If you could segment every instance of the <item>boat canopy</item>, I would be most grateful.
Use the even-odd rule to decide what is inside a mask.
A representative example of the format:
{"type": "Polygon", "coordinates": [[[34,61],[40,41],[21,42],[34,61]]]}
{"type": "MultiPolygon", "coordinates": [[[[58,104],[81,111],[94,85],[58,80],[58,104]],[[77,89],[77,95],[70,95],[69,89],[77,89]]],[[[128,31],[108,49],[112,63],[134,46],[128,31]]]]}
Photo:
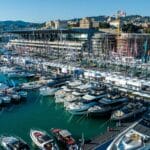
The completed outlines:
{"type": "Polygon", "coordinates": [[[82,90],[87,89],[92,87],[91,84],[84,84],[86,85],[81,85],[76,88],[82,90]]]}
{"type": "Polygon", "coordinates": [[[78,96],[83,95],[81,93],[77,92],[72,92],[73,95],[78,96]]]}
{"type": "Polygon", "coordinates": [[[62,130],[59,132],[62,137],[66,137],[71,136],[71,133],[67,130],[62,130]]]}
{"type": "Polygon", "coordinates": [[[86,94],[88,95],[83,96],[83,99],[91,101],[90,100],[96,99],[95,98],[97,97],[90,95],[86,94]]]}
{"type": "Polygon", "coordinates": [[[71,82],[70,81],[69,86],[74,87],[81,85],[83,83],[80,81],[74,81],[76,82],[71,82]]]}

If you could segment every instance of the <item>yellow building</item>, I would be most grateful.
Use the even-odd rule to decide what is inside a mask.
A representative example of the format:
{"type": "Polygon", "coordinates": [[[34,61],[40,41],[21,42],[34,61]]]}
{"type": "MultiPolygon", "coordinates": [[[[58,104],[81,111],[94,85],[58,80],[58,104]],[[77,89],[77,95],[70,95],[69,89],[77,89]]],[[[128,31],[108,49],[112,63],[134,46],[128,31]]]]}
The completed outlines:
{"type": "Polygon", "coordinates": [[[91,28],[92,26],[92,22],[90,18],[84,18],[80,20],[80,28],[91,28]]]}

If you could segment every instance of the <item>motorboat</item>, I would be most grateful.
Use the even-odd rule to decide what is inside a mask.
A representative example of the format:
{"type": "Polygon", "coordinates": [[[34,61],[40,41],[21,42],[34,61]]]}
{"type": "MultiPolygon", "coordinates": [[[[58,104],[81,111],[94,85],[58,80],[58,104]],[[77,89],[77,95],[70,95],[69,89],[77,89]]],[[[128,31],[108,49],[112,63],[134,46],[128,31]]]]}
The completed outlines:
{"type": "Polygon", "coordinates": [[[18,78],[22,77],[22,74],[19,72],[9,72],[7,75],[8,78],[18,78]]]}
{"type": "Polygon", "coordinates": [[[62,86],[60,90],[58,90],[55,94],[55,100],[56,98],[55,102],[57,103],[62,102],[64,102],[64,97],[66,96],[66,92],[68,94],[72,93],[74,89],[82,84],[83,83],[79,80],[74,80],[76,81],[67,81],[65,86],[62,86]]]}
{"type": "Polygon", "coordinates": [[[34,90],[40,88],[42,85],[38,82],[34,81],[36,82],[32,82],[24,83],[21,88],[24,90],[34,90]]]}
{"type": "Polygon", "coordinates": [[[109,116],[112,110],[112,107],[110,106],[105,105],[101,104],[96,104],[98,105],[95,105],[91,107],[87,110],[87,115],[89,116],[93,116],[98,117],[96,116],[101,117],[99,116],[104,117],[109,116]]]}
{"type": "MultiPolygon", "coordinates": [[[[56,92],[55,93],[55,102],[58,103],[63,103],[64,101],[63,97],[64,98],[66,94],[66,91],[63,89],[61,89],[56,92]]],[[[71,90],[70,89],[70,91],[71,91],[71,90]]]]}
{"type": "Polygon", "coordinates": [[[72,136],[72,135],[68,130],[64,129],[59,129],[55,128],[57,129],[51,129],[51,132],[52,134],[57,140],[61,145],[62,146],[67,150],[79,150],[79,148],[75,140],[72,136]]]}
{"type": "Polygon", "coordinates": [[[73,102],[75,103],[71,103],[66,106],[66,110],[70,111],[68,112],[74,115],[80,115],[87,114],[87,110],[91,107],[97,104],[97,102],[86,103],[78,102],[73,102]]]}
{"type": "Polygon", "coordinates": [[[57,87],[55,87],[51,88],[53,87],[43,86],[45,87],[42,87],[38,90],[40,91],[40,95],[45,96],[54,96],[55,95],[55,91],[56,92],[61,88],[57,87]]]}
{"type": "Polygon", "coordinates": [[[73,91],[74,90],[67,87],[68,86],[64,86],[60,88],[63,88],[61,89],[57,92],[55,94],[55,102],[58,103],[64,103],[65,101],[65,97],[66,97],[72,93],[73,91]]]}
{"type": "Polygon", "coordinates": [[[138,115],[142,114],[147,110],[145,106],[142,105],[144,104],[137,102],[139,103],[127,103],[129,104],[120,109],[113,112],[113,114],[111,116],[111,120],[118,121],[119,121],[135,118],[136,116],[140,116],[138,115]]]}
{"type": "Polygon", "coordinates": [[[27,91],[19,91],[18,94],[19,96],[20,94],[21,100],[26,100],[28,95],[27,91]]]}
{"type": "Polygon", "coordinates": [[[91,107],[87,110],[87,114],[90,116],[99,116],[103,117],[106,116],[110,116],[112,111],[113,111],[122,107],[122,105],[114,105],[114,106],[106,104],[98,103],[98,104],[91,107]]]}
{"type": "Polygon", "coordinates": [[[26,72],[22,72],[21,75],[21,77],[27,78],[31,78],[35,77],[35,74],[34,73],[26,72]]]}
{"type": "Polygon", "coordinates": [[[88,91],[87,90],[75,89],[75,91],[72,91],[69,95],[68,92],[64,98],[64,107],[65,107],[69,104],[67,103],[74,102],[78,102],[76,101],[80,102],[80,101],[84,95],[88,93],[88,91]]]}
{"type": "Polygon", "coordinates": [[[105,84],[104,86],[104,83],[92,82],[91,81],[91,86],[92,90],[96,91],[97,92],[102,91],[106,91],[107,88],[105,84]]]}
{"type": "Polygon", "coordinates": [[[114,95],[112,95],[108,94],[107,96],[102,98],[100,101],[101,103],[107,105],[107,104],[112,105],[116,105],[123,104],[128,102],[128,98],[123,96],[118,95],[120,94],[114,95]]]}
{"type": "Polygon", "coordinates": [[[73,94],[69,94],[64,97],[64,106],[65,108],[68,104],[69,103],[74,102],[80,99],[81,97],[82,96],[77,96],[72,93],[73,94]]]}
{"type": "Polygon", "coordinates": [[[66,81],[70,80],[71,76],[69,75],[62,76],[60,75],[55,76],[57,77],[50,78],[52,79],[48,82],[47,86],[42,87],[38,90],[40,90],[40,94],[43,96],[54,96],[55,95],[55,91],[56,93],[60,88],[62,86],[66,84],[66,81]]]}
{"type": "Polygon", "coordinates": [[[6,74],[10,72],[14,72],[14,68],[10,68],[6,66],[2,66],[4,67],[0,67],[0,71],[1,73],[6,74]]]}
{"type": "Polygon", "coordinates": [[[83,96],[81,100],[82,102],[87,103],[94,102],[95,100],[95,102],[100,100],[102,98],[106,96],[106,93],[103,91],[101,91],[97,93],[94,92],[96,91],[91,91],[91,92],[83,96]]]}
{"type": "Polygon", "coordinates": [[[87,93],[82,93],[75,91],[70,94],[67,94],[64,98],[64,107],[67,107],[69,103],[74,102],[80,102],[80,100],[84,94],[85,94],[87,93]]]}
{"type": "Polygon", "coordinates": [[[88,94],[89,90],[90,90],[91,86],[90,84],[84,84],[86,85],[81,85],[77,87],[74,89],[73,90],[70,94],[66,94],[68,95],[64,97],[64,101],[64,105],[67,105],[65,103],[79,101],[77,100],[81,101],[80,100],[84,95],[88,94]]]}
{"type": "Polygon", "coordinates": [[[55,75],[55,77],[51,77],[51,79],[48,83],[47,85],[50,87],[59,87],[64,85],[67,84],[67,80],[68,82],[71,78],[71,75],[61,75],[57,74],[59,75],[55,75]]]}
{"type": "Polygon", "coordinates": [[[0,138],[0,143],[3,149],[6,150],[29,150],[30,149],[27,143],[20,138],[19,137],[9,136],[3,136],[1,137],[0,138]]]}
{"type": "Polygon", "coordinates": [[[73,77],[71,75],[63,74],[57,74],[53,76],[52,79],[58,81],[58,80],[61,81],[68,81],[73,77]]]}
{"type": "Polygon", "coordinates": [[[135,123],[133,124],[128,128],[117,136],[108,147],[107,150],[114,150],[112,149],[121,150],[149,150],[150,148],[150,112],[149,112],[145,114],[144,117],[135,123]]]}
{"type": "Polygon", "coordinates": [[[103,117],[106,116],[110,116],[112,112],[113,111],[114,111],[121,108],[121,106],[122,108],[124,104],[128,102],[128,99],[124,97],[120,97],[119,95],[114,97],[113,98],[107,95],[106,97],[101,98],[98,102],[98,104],[91,107],[87,110],[87,114],[90,116],[99,116],[103,117]]]}
{"type": "Polygon", "coordinates": [[[67,86],[69,89],[73,89],[83,84],[81,80],[75,80],[73,81],[69,81],[67,86]]]}
{"type": "Polygon", "coordinates": [[[0,97],[3,103],[3,105],[7,105],[11,103],[11,97],[9,96],[2,96],[0,97]]]}
{"type": "Polygon", "coordinates": [[[35,130],[30,130],[30,136],[35,145],[41,149],[46,150],[57,150],[59,149],[57,145],[54,140],[54,139],[51,138],[45,131],[35,130]]]}
{"type": "Polygon", "coordinates": [[[11,98],[12,102],[16,103],[20,102],[21,98],[22,97],[18,94],[16,93],[12,93],[14,94],[11,94],[11,98]]]}
{"type": "Polygon", "coordinates": [[[103,86],[101,87],[102,86],[98,87],[96,86],[97,84],[96,85],[91,87],[88,92],[89,93],[85,93],[85,95],[81,98],[81,102],[86,103],[94,102],[95,101],[96,102],[100,100],[102,98],[106,96],[105,86],[104,88],[103,86]]]}

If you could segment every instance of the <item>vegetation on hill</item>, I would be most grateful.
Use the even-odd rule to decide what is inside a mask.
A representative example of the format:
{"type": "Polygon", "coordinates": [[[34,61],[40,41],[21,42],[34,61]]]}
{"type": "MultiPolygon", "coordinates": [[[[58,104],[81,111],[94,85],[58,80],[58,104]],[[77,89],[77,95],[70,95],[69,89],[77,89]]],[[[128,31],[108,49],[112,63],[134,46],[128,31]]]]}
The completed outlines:
{"type": "Polygon", "coordinates": [[[141,28],[141,27],[134,25],[130,23],[128,24],[126,24],[122,25],[122,31],[126,33],[138,33],[141,28]]]}
{"type": "Polygon", "coordinates": [[[0,21],[0,31],[16,30],[27,29],[35,28],[39,28],[43,26],[44,25],[39,23],[35,23],[20,21],[0,21]]]}

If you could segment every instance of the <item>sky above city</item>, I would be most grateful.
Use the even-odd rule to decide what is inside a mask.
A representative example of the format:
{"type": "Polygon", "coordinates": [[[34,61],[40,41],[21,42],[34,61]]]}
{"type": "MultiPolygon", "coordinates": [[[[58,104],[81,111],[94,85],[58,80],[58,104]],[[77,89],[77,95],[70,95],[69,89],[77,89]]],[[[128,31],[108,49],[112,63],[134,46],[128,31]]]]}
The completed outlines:
{"type": "Polygon", "coordinates": [[[9,20],[21,20],[33,22],[44,22],[49,20],[66,19],[70,19],[80,17],[92,16],[105,15],[115,15],[115,13],[119,10],[123,10],[127,12],[127,15],[136,14],[144,16],[144,15],[149,16],[150,16],[150,0],[0,0],[0,21],[9,20]]]}

